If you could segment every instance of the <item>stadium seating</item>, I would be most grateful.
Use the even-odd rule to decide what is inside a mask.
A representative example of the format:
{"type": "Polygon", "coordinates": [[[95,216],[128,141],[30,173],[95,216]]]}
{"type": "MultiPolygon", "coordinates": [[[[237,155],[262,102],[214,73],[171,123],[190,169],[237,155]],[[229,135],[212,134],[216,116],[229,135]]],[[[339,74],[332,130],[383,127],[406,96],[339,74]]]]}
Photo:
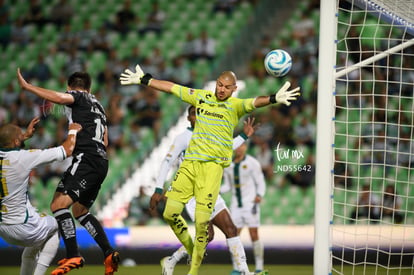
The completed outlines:
{"type": "MultiPolygon", "coordinates": [[[[111,44],[117,51],[120,58],[128,57],[131,52],[132,47],[138,45],[143,56],[148,56],[155,45],[161,48],[168,63],[177,55],[181,53],[182,43],[188,30],[196,35],[205,29],[216,41],[217,60],[226,54],[226,50],[254,10],[253,4],[244,0],[230,18],[223,13],[211,14],[213,1],[196,0],[192,1],[180,0],[173,1],[165,0],[159,0],[161,9],[169,12],[160,38],[151,32],[141,36],[137,31],[131,31],[124,37],[115,32],[109,31],[111,44]]],[[[306,193],[294,186],[287,186],[282,190],[270,182],[262,209],[264,223],[286,224],[285,223],[300,224],[311,223],[313,216],[313,204],[314,192],[311,187],[306,193]]],[[[34,61],[39,52],[44,52],[52,46],[56,46],[60,30],[54,24],[47,24],[41,32],[34,26],[27,27],[33,42],[23,49],[11,43],[1,55],[2,60],[6,60],[6,70],[2,70],[0,74],[0,89],[5,87],[15,76],[15,70],[16,66],[25,67],[34,61]]],[[[99,196],[97,206],[101,205],[108,200],[115,188],[119,185],[133,165],[138,165],[143,161],[154,145],[153,131],[148,131],[142,140],[142,146],[136,151],[121,150],[111,159],[109,172],[99,196]]],[[[122,7],[122,1],[108,0],[106,5],[96,5],[97,1],[90,1],[70,0],[76,14],[70,22],[74,30],[78,30],[82,28],[83,19],[90,18],[93,29],[97,29],[108,20],[112,20],[116,11],[122,7]]],[[[162,116],[162,130],[166,131],[184,110],[184,105],[173,98],[160,95],[160,101],[163,109],[169,109],[162,116]]],[[[261,94],[266,94],[279,85],[279,80],[274,78],[266,78],[265,82],[260,84],[256,78],[250,77],[245,80],[247,87],[242,97],[251,97],[261,94]]],[[[212,71],[214,63],[201,59],[193,64],[196,75],[197,86],[201,86],[212,71]]],[[[92,76],[96,77],[97,73],[105,66],[106,56],[100,52],[95,52],[89,57],[87,65],[92,76]]],[[[145,21],[146,16],[151,7],[151,0],[143,0],[132,6],[141,21],[145,21]]],[[[67,56],[59,53],[52,57],[51,65],[54,78],[60,73],[66,61],[67,56]]],[[[27,5],[23,0],[11,4],[11,16],[13,20],[27,11],[27,5]]],[[[63,88],[55,78],[44,83],[47,87],[59,90],[63,88]]],[[[45,188],[40,184],[35,184],[32,196],[41,197],[45,188]]],[[[313,83],[310,79],[306,86],[306,90],[311,90],[313,83]]],[[[42,1],[46,12],[51,1],[42,1]]],[[[301,5],[298,14],[305,9],[306,5],[301,5]]],[[[48,209],[48,204],[38,207],[48,209]]],[[[57,183],[53,182],[47,186],[52,186],[57,183]]]]}

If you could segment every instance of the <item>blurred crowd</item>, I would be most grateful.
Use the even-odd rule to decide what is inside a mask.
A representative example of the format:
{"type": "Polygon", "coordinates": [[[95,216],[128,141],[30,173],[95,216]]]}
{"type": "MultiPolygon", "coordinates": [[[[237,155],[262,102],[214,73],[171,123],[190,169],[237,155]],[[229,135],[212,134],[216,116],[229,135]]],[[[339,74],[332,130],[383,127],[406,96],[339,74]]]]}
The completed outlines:
{"type": "MultiPolygon", "coordinates": [[[[201,87],[193,67],[194,62],[201,59],[211,62],[218,58],[216,51],[218,40],[205,30],[196,35],[189,31],[179,54],[168,59],[155,44],[148,55],[142,53],[138,43],[127,52],[120,52],[114,45],[114,33],[120,36],[120,43],[132,33],[142,36],[149,33],[159,36],[167,31],[164,24],[169,12],[162,9],[157,1],[153,1],[147,18],[142,18],[131,8],[132,0],[126,0],[102,24],[96,25],[91,16],[82,18],[80,29],[74,29],[73,19],[76,15],[73,2],[65,0],[50,1],[50,9],[45,12],[45,1],[30,0],[26,12],[12,18],[11,14],[12,6],[4,0],[0,0],[0,47],[4,50],[12,46],[19,47],[23,51],[36,43],[36,37],[33,37],[33,28],[37,33],[48,32],[48,28],[56,29],[57,36],[56,43],[48,43],[46,48],[39,51],[35,59],[26,61],[22,66],[22,73],[33,83],[64,92],[66,88],[66,76],[75,71],[89,71],[93,77],[93,93],[103,104],[107,111],[109,126],[109,153],[113,154],[125,148],[135,150],[139,148],[142,135],[149,130],[153,133],[154,143],[158,142],[164,133],[161,124],[161,119],[164,114],[159,93],[147,87],[119,85],[118,77],[125,68],[134,69],[134,65],[139,63],[144,71],[152,74],[160,79],[168,79],[187,86],[201,87]],[[105,63],[98,72],[92,61],[101,56],[105,63]],[[59,60],[60,66],[56,65],[59,60]]],[[[313,172],[315,168],[313,156],[315,143],[316,91],[318,27],[314,18],[319,9],[318,1],[311,1],[308,7],[292,25],[292,29],[277,40],[269,34],[263,35],[260,47],[256,49],[249,63],[246,78],[255,78],[261,86],[271,77],[264,70],[263,61],[265,54],[273,48],[283,48],[292,55],[294,65],[287,78],[295,86],[301,86],[303,96],[289,108],[278,106],[253,114],[260,126],[250,141],[250,150],[261,163],[268,182],[273,184],[275,180],[274,167],[276,163],[274,151],[279,144],[305,152],[304,163],[312,166],[313,172]]],[[[24,127],[35,116],[40,116],[42,120],[38,127],[36,136],[28,141],[27,146],[47,148],[61,143],[65,137],[66,123],[63,108],[41,100],[28,93],[20,92],[16,82],[13,78],[0,93],[1,102],[0,111],[0,124],[12,122],[24,127]]],[[[216,0],[210,13],[224,13],[230,21],[232,14],[242,2],[249,2],[253,7],[257,1],[237,0],[216,0]]],[[[278,185],[296,184],[304,188],[313,185],[314,173],[302,173],[289,173],[278,185]]],[[[61,174],[67,163],[63,163],[37,170],[36,175],[46,187],[50,179],[61,174]]],[[[260,92],[267,95],[275,92],[278,86],[260,92]]]]}

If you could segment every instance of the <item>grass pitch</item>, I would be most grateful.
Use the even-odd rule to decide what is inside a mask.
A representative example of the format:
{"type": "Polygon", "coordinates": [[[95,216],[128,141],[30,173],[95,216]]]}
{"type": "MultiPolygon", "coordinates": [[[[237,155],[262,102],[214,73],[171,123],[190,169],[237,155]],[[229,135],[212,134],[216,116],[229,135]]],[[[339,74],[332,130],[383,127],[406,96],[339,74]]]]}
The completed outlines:
{"type": "MultiPolygon", "coordinates": [[[[313,274],[313,267],[309,265],[266,265],[265,268],[269,271],[269,275],[275,275],[279,274],[288,275],[309,275],[313,274]]],[[[364,269],[361,267],[352,268],[352,266],[348,266],[343,270],[343,274],[363,275],[361,274],[393,275],[412,274],[412,270],[375,270],[375,267],[368,267],[364,269]]],[[[138,265],[132,267],[120,266],[118,271],[114,275],[135,275],[139,274],[152,275],[157,275],[161,274],[161,269],[159,265],[138,265]]],[[[198,275],[228,275],[231,271],[231,265],[223,265],[203,264],[198,275]]],[[[73,270],[67,274],[74,275],[104,275],[104,266],[94,265],[86,265],[82,268],[73,270]]],[[[16,266],[0,266],[0,274],[9,275],[19,275],[20,269],[16,266]]],[[[187,273],[189,266],[182,264],[176,266],[174,274],[179,275],[183,275],[187,273]]],[[[51,266],[46,274],[49,274],[57,266],[51,266]]],[[[250,266],[250,269],[253,270],[254,266],[250,266]]]]}
{"type": "MultiPolygon", "coordinates": [[[[157,275],[161,274],[161,267],[158,265],[138,265],[132,267],[120,266],[118,271],[114,275],[135,275],[139,274],[152,275],[157,275]]],[[[269,272],[269,274],[298,275],[307,275],[312,274],[312,266],[289,266],[273,265],[265,267],[269,272]]],[[[200,270],[199,275],[228,275],[231,271],[231,265],[222,265],[204,264],[200,270]]],[[[83,268],[71,270],[68,275],[104,275],[104,266],[94,265],[85,265],[83,268]]],[[[0,268],[0,274],[9,275],[19,275],[19,267],[13,266],[4,266],[0,268]]],[[[182,264],[178,264],[175,269],[174,274],[180,275],[187,274],[189,266],[182,264]]],[[[47,275],[57,266],[53,266],[48,269],[47,275]]],[[[253,270],[252,265],[249,269],[253,270]]]]}

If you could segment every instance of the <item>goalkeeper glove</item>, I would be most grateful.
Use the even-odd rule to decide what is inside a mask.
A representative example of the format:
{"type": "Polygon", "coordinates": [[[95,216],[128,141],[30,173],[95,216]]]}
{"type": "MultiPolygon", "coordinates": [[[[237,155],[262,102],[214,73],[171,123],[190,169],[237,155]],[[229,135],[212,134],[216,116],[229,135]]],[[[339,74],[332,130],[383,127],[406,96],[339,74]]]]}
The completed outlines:
{"type": "Polygon", "coordinates": [[[295,89],[288,91],[288,87],[289,88],[291,84],[287,81],[279,90],[276,94],[270,96],[270,99],[269,99],[272,104],[277,103],[282,103],[286,105],[287,106],[291,105],[291,101],[298,99],[296,98],[301,94],[298,92],[300,89],[300,87],[296,87],[295,89]]]}
{"type": "Polygon", "coordinates": [[[144,73],[140,66],[137,64],[135,68],[135,73],[128,69],[127,69],[120,75],[120,79],[121,85],[141,84],[148,85],[152,77],[149,73],[145,74],[144,73]]]}

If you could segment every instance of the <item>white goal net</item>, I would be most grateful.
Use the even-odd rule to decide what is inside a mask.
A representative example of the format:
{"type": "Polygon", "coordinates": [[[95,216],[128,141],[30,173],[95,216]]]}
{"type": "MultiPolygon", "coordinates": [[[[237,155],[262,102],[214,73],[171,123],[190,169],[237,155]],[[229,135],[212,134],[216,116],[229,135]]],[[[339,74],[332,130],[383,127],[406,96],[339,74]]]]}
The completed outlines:
{"type": "MultiPolygon", "coordinates": [[[[414,0],[336,0],[336,12],[334,22],[336,26],[335,51],[335,64],[333,72],[333,131],[331,187],[330,254],[330,271],[334,274],[414,274],[414,38],[414,0]]],[[[321,18],[324,12],[321,7],[321,18]]]]}

